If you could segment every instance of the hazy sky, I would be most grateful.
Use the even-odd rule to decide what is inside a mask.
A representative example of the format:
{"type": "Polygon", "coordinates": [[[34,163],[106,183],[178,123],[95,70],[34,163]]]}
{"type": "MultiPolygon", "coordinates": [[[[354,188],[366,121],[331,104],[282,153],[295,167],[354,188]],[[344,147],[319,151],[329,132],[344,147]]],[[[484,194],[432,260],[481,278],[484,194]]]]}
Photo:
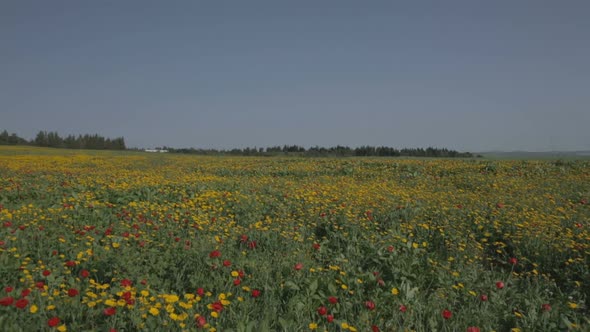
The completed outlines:
{"type": "Polygon", "coordinates": [[[96,133],[109,137],[124,136],[128,146],[143,147],[157,146],[222,148],[292,144],[307,146],[359,145],[384,145],[398,147],[444,147],[475,152],[500,149],[536,151],[590,149],[590,1],[357,1],[252,1],[39,1],[5,0],[0,2],[0,127],[30,139],[40,130],[57,131],[61,134],[96,133]]]}

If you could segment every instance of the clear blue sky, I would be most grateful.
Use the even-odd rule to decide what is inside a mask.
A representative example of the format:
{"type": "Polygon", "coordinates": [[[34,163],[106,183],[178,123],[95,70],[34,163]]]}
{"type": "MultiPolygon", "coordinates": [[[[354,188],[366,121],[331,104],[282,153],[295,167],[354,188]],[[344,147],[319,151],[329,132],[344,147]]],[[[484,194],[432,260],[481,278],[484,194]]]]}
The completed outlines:
{"type": "Polygon", "coordinates": [[[306,146],[359,145],[384,145],[398,147],[445,147],[474,152],[493,150],[528,150],[533,151],[590,149],[590,1],[315,1],[40,1],[6,0],[0,2],[0,127],[30,139],[40,130],[57,131],[62,134],[97,133],[107,136],[124,136],[128,146],[143,147],[157,146],[221,148],[294,144],[306,146]]]}

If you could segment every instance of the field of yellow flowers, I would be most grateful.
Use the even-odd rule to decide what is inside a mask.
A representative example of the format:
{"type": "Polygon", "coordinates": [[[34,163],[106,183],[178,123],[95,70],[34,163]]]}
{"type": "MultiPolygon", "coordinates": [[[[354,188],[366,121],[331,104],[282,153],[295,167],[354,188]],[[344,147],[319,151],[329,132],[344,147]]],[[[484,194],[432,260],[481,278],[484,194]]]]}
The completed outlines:
{"type": "Polygon", "coordinates": [[[590,161],[522,161],[328,158],[322,159],[286,158],[209,157],[121,152],[90,152],[20,147],[1,147],[0,160],[0,330],[5,331],[354,331],[557,331],[590,329],[588,300],[590,291],[590,161]]]}

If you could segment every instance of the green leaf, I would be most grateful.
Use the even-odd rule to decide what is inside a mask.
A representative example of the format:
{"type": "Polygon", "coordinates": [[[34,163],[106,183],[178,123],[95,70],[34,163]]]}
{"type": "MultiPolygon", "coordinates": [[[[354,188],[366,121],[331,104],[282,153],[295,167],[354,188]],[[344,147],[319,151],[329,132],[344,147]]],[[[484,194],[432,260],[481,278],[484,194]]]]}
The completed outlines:
{"type": "Polygon", "coordinates": [[[318,287],[318,281],[316,278],[309,286],[309,292],[310,294],[314,294],[316,291],[318,287]]]}
{"type": "Polygon", "coordinates": [[[292,281],[286,281],[284,285],[286,287],[292,290],[299,291],[300,289],[301,288],[292,281]]]}

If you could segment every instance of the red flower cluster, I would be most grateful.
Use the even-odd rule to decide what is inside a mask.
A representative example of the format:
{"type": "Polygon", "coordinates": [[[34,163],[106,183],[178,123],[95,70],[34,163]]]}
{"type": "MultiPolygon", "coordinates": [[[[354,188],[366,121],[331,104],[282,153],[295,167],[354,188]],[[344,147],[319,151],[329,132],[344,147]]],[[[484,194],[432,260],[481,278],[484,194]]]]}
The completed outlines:
{"type": "Polygon", "coordinates": [[[70,297],[74,297],[78,295],[79,293],[79,291],[73,288],[72,288],[68,290],[68,296],[70,297]]]}
{"type": "Polygon", "coordinates": [[[207,321],[205,317],[204,316],[200,316],[195,319],[197,327],[201,328],[205,326],[207,323],[207,321]]]}
{"type": "Polygon", "coordinates": [[[103,314],[106,316],[112,316],[116,314],[116,308],[112,307],[109,307],[103,310],[103,314]]]}
{"type": "Polygon", "coordinates": [[[47,323],[49,327],[54,327],[60,324],[60,318],[58,317],[53,317],[49,319],[47,323]]]}
{"type": "Polygon", "coordinates": [[[446,320],[450,319],[452,316],[452,312],[450,310],[446,309],[444,309],[441,314],[442,314],[442,317],[446,320]]]}
{"type": "Polygon", "coordinates": [[[26,299],[24,298],[20,298],[22,299],[17,300],[15,304],[16,307],[20,309],[24,309],[28,304],[30,302],[26,299]]]}
{"type": "Polygon", "coordinates": [[[7,297],[5,297],[1,299],[0,300],[0,305],[5,306],[9,306],[13,304],[14,302],[14,298],[11,296],[7,297]]]}
{"type": "Polygon", "coordinates": [[[120,285],[123,287],[131,287],[133,284],[131,280],[127,279],[123,279],[122,281],[121,279],[120,285]]]}

